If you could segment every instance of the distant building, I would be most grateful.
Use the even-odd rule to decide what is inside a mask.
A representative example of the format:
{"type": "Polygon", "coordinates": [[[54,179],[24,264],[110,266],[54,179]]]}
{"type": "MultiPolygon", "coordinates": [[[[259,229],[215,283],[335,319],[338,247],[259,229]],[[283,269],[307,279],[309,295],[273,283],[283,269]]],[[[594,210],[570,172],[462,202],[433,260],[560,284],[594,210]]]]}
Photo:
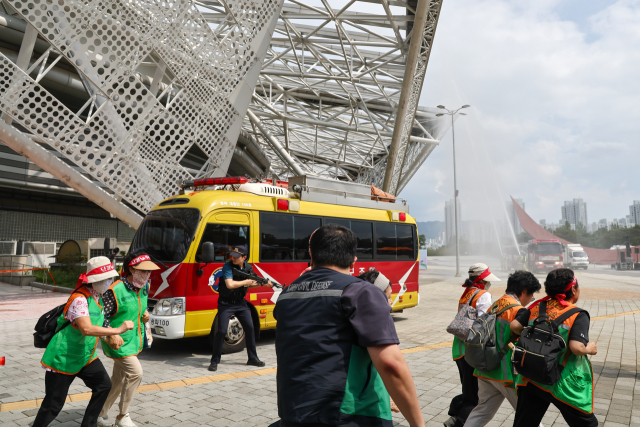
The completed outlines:
{"type": "Polygon", "coordinates": [[[631,206],[629,207],[630,211],[630,215],[632,224],[635,225],[640,225],[640,200],[635,200],[631,206]]]}
{"type": "MultiPolygon", "coordinates": [[[[512,202],[508,201],[507,203],[506,201],[507,215],[510,223],[514,233],[517,235],[524,231],[521,226],[518,218],[516,210],[512,202]]],[[[525,204],[522,199],[514,199],[517,204],[525,211],[525,204]]]]}
{"type": "MultiPolygon", "coordinates": [[[[455,236],[455,218],[454,199],[445,202],[445,237],[446,243],[450,243],[455,236]]],[[[460,200],[458,199],[457,207],[458,213],[458,229],[461,237],[462,235],[462,220],[460,200]]]]}
{"type": "Polygon", "coordinates": [[[547,228],[546,220],[545,219],[541,219],[539,222],[539,225],[543,227],[543,228],[547,228]]]}
{"type": "Polygon", "coordinates": [[[598,223],[594,222],[591,225],[589,232],[592,233],[598,230],[599,228],[599,227],[598,223]]]}
{"type": "Polygon", "coordinates": [[[601,219],[598,223],[598,229],[602,229],[603,228],[609,230],[610,230],[612,224],[605,219],[601,219]]]}
{"type": "Polygon", "coordinates": [[[561,207],[562,219],[562,223],[567,222],[575,227],[580,222],[586,229],[588,225],[587,208],[587,204],[580,198],[577,199],[573,199],[573,201],[565,201],[564,205],[561,207]]]}

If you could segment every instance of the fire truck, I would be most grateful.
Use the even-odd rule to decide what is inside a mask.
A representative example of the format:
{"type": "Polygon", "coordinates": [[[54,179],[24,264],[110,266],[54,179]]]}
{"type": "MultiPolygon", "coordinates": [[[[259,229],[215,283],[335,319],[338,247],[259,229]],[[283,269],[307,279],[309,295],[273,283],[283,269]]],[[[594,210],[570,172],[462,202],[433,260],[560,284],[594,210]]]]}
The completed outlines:
{"type": "Polygon", "coordinates": [[[535,239],[528,242],[527,249],[527,266],[529,270],[535,273],[538,272],[545,272],[564,267],[563,258],[563,246],[559,240],[547,240],[535,239]]]}
{"type": "MultiPolygon", "coordinates": [[[[374,268],[381,272],[392,281],[392,311],[397,312],[418,305],[418,243],[416,222],[408,213],[409,206],[398,198],[391,200],[371,195],[371,186],[324,179],[317,177],[291,177],[289,181],[253,180],[242,177],[205,178],[183,183],[180,193],[161,202],[146,215],[133,240],[130,250],[144,249],[162,267],[151,275],[149,299],[150,326],[154,337],[166,340],[208,335],[211,340],[217,329],[218,287],[224,263],[235,246],[243,245],[249,248],[249,261],[258,275],[284,285],[290,284],[309,266],[308,240],[313,231],[323,225],[333,223],[352,229],[357,238],[357,261],[351,275],[357,275],[374,268]],[[216,259],[206,263],[201,248],[206,243],[213,244],[216,259]]],[[[250,289],[245,297],[251,309],[256,331],[276,328],[273,312],[280,290],[264,286],[250,289]]],[[[244,348],[244,332],[238,320],[231,319],[222,352],[229,353],[244,348]]]]}

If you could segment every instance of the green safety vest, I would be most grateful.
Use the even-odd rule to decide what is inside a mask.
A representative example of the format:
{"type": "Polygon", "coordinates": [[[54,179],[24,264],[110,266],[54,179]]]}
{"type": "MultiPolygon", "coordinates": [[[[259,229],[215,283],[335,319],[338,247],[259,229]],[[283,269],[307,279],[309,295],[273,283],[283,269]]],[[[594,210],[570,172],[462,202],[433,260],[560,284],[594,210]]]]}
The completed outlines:
{"type": "Polygon", "coordinates": [[[141,319],[147,308],[148,291],[146,286],[138,291],[129,290],[123,282],[119,280],[109,287],[113,291],[116,301],[116,313],[111,316],[109,320],[112,328],[118,328],[127,320],[133,321],[134,328],[121,334],[124,343],[119,350],[113,350],[106,342],[102,342],[102,347],[106,356],[110,358],[123,358],[139,354],[143,346],[143,324],[141,319]]]}
{"type": "Polygon", "coordinates": [[[66,324],[68,320],[64,318],[72,301],[76,298],[80,298],[84,297],[87,299],[90,319],[92,325],[97,326],[102,326],[104,321],[103,307],[97,302],[88,289],[83,286],[74,293],[69,299],[62,314],[57,321],[57,327],[60,331],[54,335],[48,345],[41,360],[42,365],[59,373],[70,375],[75,375],[84,367],[97,358],[96,351],[98,337],[88,336],[83,335],[79,329],[73,324],[69,325],[63,329],[60,328],[66,324]]]}
{"type": "MultiPolygon", "coordinates": [[[[550,393],[557,399],[578,410],[589,414],[593,412],[593,373],[591,363],[587,356],[578,356],[572,353],[569,347],[569,335],[571,327],[567,323],[572,324],[572,318],[574,321],[577,316],[576,314],[559,326],[559,333],[567,344],[566,348],[559,354],[558,359],[560,364],[566,359],[566,363],[561,375],[560,380],[555,384],[550,386],[537,383],[525,378],[524,383],[528,382],[550,393]]],[[[554,320],[562,312],[575,307],[572,305],[566,308],[557,306],[558,314],[550,317],[554,320]]],[[[556,300],[552,299],[547,302],[547,315],[550,311],[550,307],[558,305],[556,300]]],[[[534,312],[537,318],[537,311],[532,310],[532,317],[530,317],[530,325],[535,319],[534,312]]]]}
{"type": "MultiPolygon", "coordinates": [[[[517,380],[521,386],[523,384],[521,378],[514,374],[511,362],[511,357],[512,351],[509,347],[503,358],[499,367],[492,371],[484,372],[476,369],[473,374],[477,377],[499,382],[503,382],[505,387],[515,388],[514,384],[517,380]]],[[[511,338],[511,334],[510,324],[513,319],[522,306],[518,306],[507,310],[500,315],[496,320],[495,328],[496,326],[497,349],[503,349],[507,344],[511,338]]],[[[519,300],[510,295],[504,295],[494,303],[497,311],[511,304],[520,304],[519,300]]]]}
{"type": "Polygon", "coordinates": [[[374,365],[370,357],[367,349],[354,345],[352,348],[344,396],[340,408],[340,413],[355,416],[365,416],[390,421],[392,420],[392,415],[390,407],[390,397],[383,382],[374,365]]]}

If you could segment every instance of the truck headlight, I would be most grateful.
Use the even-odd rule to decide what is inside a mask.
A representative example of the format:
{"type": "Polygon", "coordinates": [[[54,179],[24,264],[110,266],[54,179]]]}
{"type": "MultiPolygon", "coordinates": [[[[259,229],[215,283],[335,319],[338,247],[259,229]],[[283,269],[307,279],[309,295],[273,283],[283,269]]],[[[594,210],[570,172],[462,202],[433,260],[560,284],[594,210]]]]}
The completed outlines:
{"type": "Polygon", "coordinates": [[[184,314],[184,310],[185,304],[184,298],[172,298],[162,299],[157,302],[153,309],[152,314],[159,316],[177,315],[184,314]]]}

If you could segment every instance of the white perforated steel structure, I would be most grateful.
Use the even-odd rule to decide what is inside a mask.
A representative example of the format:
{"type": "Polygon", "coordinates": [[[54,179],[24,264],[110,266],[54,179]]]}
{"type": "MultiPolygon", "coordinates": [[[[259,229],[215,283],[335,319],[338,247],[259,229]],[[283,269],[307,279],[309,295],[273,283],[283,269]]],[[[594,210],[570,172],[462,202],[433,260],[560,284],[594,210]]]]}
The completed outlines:
{"type": "Polygon", "coordinates": [[[199,174],[224,175],[229,165],[270,36],[277,19],[282,0],[237,0],[226,4],[226,17],[217,28],[211,29],[193,1],[128,0],[5,0],[26,21],[51,45],[27,70],[23,70],[0,52],[0,109],[22,128],[54,148],[115,194],[144,213],[165,197],[175,194],[177,182],[199,174]],[[40,80],[62,59],[76,69],[90,97],[78,111],[71,110],[40,84],[40,80]],[[188,171],[178,162],[195,143],[209,159],[200,171],[188,171]],[[140,79],[153,75],[150,88],[140,79]]]}
{"type": "MultiPolygon", "coordinates": [[[[409,94],[401,134],[397,139],[398,153],[389,190],[398,194],[436,145],[442,134],[435,134],[435,129],[440,127],[434,113],[427,110],[417,111],[418,103],[441,6],[441,0],[404,1],[388,0],[286,0],[273,36],[250,107],[255,116],[245,118],[244,129],[270,149],[272,169],[279,177],[297,174],[296,168],[311,173],[382,186],[398,110],[398,104],[403,90],[409,94]],[[417,59],[408,74],[410,81],[405,81],[405,68],[411,43],[417,43],[417,59]],[[421,3],[424,11],[423,27],[414,32],[415,13],[421,3]],[[295,163],[279,154],[285,148],[295,163]]],[[[216,1],[200,0],[204,16],[211,23],[218,24],[224,17],[223,5],[216,1]]]]}
{"type": "Polygon", "coordinates": [[[166,197],[176,193],[178,180],[226,175],[232,156],[243,156],[236,146],[240,133],[261,145],[271,161],[270,172],[280,178],[303,173],[323,175],[338,179],[383,185],[390,149],[396,153],[388,191],[399,193],[437,144],[445,129],[430,108],[417,108],[442,0],[171,0],[3,0],[15,10],[11,15],[28,23],[17,59],[0,46],[0,108],[6,121],[38,143],[48,145],[82,171],[89,180],[143,213],[166,197]],[[72,70],[81,82],[80,91],[71,71],[66,95],[43,86],[48,80],[57,81],[72,70]],[[195,148],[208,160],[192,170],[181,160],[195,148]],[[48,46],[30,59],[34,42],[48,46]],[[75,108],[64,95],[82,100],[75,108]],[[417,19],[416,10],[427,11],[417,19]],[[40,35],[36,42],[33,29],[40,35]],[[403,132],[393,132],[400,125],[403,132]]]}

